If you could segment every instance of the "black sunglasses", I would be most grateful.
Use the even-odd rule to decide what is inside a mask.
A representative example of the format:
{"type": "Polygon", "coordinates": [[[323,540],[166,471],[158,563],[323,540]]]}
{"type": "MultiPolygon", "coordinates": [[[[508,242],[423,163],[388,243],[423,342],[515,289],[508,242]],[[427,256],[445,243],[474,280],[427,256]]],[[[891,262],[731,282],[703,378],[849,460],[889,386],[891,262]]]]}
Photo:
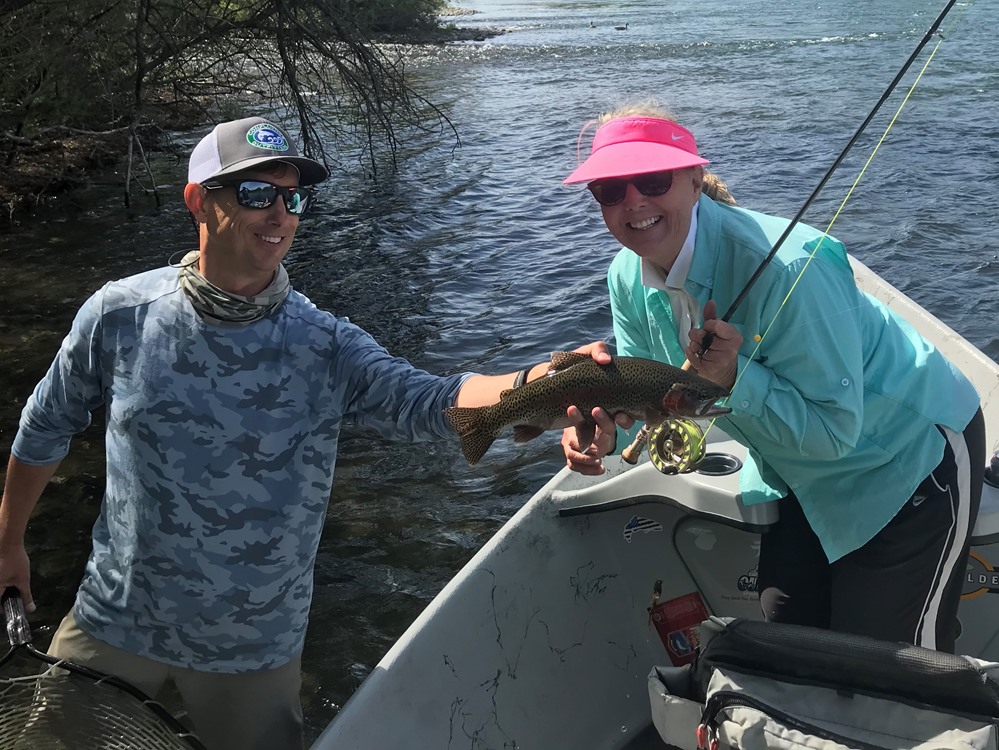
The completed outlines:
{"type": "Polygon", "coordinates": [[[619,178],[609,178],[596,180],[586,185],[596,200],[603,206],[613,206],[623,201],[629,184],[633,185],[642,195],[650,197],[665,195],[670,189],[673,181],[673,171],[664,171],[619,178]]]}
{"type": "Polygon", "coordinates": [[[252,209],[266,209],[273,205],[279,196],[284,199],[286,210],[291,214],[299,216],[304,215],[313,191],[311,187],[284,187],[261,181],[253,180],[239,180],[235,181],[213,181],[202,184],[204,188],[208,190],[235,187],[237,203],[241,206],[252,209]]]}

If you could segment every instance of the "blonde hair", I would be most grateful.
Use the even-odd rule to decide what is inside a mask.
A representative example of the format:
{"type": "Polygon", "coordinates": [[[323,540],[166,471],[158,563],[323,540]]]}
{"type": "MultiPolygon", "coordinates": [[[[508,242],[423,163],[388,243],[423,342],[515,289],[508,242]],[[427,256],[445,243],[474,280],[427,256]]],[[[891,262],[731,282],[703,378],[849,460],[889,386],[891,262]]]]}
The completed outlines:
{"type": "MultiPolygon", "coordinates": [[[[611,120],[624,117],[651,117],[679,123],[678,119],[670,110],[655,99],[648,99],[643,101],[630,103],[608,112],[602,113],[596,120],[597,129],[611,120]]],[[[702,190],[707,196],[715,201],[732,205],[736,205],[736,201],[729,190],[727,184],[718,176],[704,168],[702,190]]]]}

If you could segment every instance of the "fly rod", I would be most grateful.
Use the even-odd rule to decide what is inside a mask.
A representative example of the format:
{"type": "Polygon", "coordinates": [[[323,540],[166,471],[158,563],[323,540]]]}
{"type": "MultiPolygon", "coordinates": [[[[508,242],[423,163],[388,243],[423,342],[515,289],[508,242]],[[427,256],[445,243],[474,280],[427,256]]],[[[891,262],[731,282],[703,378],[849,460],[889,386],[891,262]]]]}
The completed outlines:
{"type": "MultiPolygon", "coordinates": [[[[958,0],[950,0],[929,27],[915,48],[846,145],[798,211],[721,318],[726,323],[742,303],[767,266],[838,168],[881,108],[893,92],[922,50],[936,32],[943,21],[958,0]]],[[[648,438],[650,428],[647,423],[642,428],[632,443],[622,453],[622,459],[631,464],[635,464],[648,438]]],[[[705,334],[699,356],[703,356],[710,348],[714,336],[710,332],[705,334]]],[[[688,359],[682,366],[682,370],[690,370],[692,366],[688,359]]]]}

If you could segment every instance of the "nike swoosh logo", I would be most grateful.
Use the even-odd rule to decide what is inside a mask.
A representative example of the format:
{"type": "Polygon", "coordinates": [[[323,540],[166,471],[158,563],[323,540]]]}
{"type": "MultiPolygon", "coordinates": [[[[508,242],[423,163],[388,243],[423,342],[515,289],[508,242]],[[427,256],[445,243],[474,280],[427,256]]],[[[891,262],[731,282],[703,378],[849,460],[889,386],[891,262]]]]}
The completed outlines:
{"type": "Polygon", "coordinates": [[[917,495],[912,500],[912,506],[917,507],[922,504],[926,497],[927,496],[917,495]]]}
{"type": "Polygon", "coordinates": [[[671,134],[671,137],[673,141],[678,141],[684,139],[682,135],[671,134]]]}

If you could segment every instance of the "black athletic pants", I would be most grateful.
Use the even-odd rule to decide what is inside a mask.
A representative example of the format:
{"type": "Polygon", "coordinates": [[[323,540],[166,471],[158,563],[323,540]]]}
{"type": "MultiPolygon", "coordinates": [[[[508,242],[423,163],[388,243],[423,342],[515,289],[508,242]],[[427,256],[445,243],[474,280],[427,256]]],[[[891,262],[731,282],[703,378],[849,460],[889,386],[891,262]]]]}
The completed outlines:
{"type": "Polygon", "coordinates": [[[957,635],[957,613],[970,542],[980,502],[984,472],[985,440],[984,418],[980,410],[962,434],[940,428],[947,441],[944,457],[895,517],[869,543],[830,564],[793,494],[779,501],[780,521],[762,536],[758,581],[762,611],[767,620],[808,625],[953,652],[957,635]]]}

